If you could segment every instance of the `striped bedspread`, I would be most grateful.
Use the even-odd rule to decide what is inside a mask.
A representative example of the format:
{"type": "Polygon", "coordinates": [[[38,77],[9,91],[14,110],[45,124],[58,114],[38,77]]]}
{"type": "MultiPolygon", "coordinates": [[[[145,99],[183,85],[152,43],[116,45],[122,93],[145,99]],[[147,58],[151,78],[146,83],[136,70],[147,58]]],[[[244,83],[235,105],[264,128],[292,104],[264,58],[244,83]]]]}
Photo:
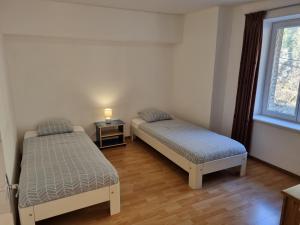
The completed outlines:
{"type": "Polygon", "coordinates": [[[93,190],[106,186],[118,183],[118,175],[115,169],[84,132],[75,132],[70,133],[28,138],[24,140],[23,149],[23,154],[21,166],[21,173],[19,183],[19,207],[27,207],[58,199],[93,190]]]}
{"type": "Polygon", "coordinates": [[[245,147],[243,145],[236,141],[227,137],[218,134],[201,127],[184,121],[178,120],[166,120],[149,123],[143,123],[139,125],[139,128],[157,139],[179,154],[195,164],[200,164],[206,162],[224,158],[240,154],[246,153],[245,147]]]}

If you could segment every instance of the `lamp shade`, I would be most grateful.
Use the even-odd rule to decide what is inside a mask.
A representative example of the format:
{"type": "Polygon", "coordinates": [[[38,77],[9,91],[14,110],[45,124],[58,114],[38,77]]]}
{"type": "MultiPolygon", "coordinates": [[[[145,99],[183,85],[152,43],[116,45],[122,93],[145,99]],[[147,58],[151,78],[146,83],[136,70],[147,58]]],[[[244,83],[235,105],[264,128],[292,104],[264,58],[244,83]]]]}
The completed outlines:
{"type": "Polygon", "coordinates": [[[112,116],[112,109],[110,108],[105,108],[104,110],[104,114],[106,119],[110,119],[112,116]]]}

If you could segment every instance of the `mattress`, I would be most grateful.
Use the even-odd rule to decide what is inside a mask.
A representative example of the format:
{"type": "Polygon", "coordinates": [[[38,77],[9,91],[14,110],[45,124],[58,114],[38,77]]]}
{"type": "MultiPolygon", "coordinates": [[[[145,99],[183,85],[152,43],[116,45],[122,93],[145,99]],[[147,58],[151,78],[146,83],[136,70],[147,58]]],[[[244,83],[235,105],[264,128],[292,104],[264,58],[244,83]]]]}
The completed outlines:
{"type": "Polygon", "coordinates": [[[243,145],[236,141],[227,137],[223,136],[191,123],[180,120],[175,119],[173,120],[167,120],[148,123],[144,121],[143,123],[140,122],[137,127],[146,133],[157,139],[164,144],[173,150],[177,153],[193,163],[198,164],[233,156],[246,153],[246,149],[243,145]]]}
{"type": "Polygon", "coordinates": [[[93,190],[118,183],[119,178],[117,172],[114,168],[97,147],[84,132],[69,133],[36,137],[33,135],[25,139],[23,145],[23,153],[21,165],[21,171],[19,183],[19,208],[27,207],[66,197],[93,190]]]}

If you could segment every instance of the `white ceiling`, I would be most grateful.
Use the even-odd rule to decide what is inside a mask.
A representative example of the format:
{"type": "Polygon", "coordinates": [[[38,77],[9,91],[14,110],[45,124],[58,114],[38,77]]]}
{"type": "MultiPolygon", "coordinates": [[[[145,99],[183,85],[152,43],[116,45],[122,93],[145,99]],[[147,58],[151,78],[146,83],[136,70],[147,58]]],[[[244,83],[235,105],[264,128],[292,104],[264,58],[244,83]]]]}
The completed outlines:
{"type": "Polygon", "coordinates": [[[98,6],[116,8],[149,11],[153,12],[170,13],[180,13],[180,14],[198,10],[201,9],[219,5],[231,5],[244,3],[249,2],[260,1],[258,0],[51,0],[54,1],[63,2],[84,4],[98,6]]]}

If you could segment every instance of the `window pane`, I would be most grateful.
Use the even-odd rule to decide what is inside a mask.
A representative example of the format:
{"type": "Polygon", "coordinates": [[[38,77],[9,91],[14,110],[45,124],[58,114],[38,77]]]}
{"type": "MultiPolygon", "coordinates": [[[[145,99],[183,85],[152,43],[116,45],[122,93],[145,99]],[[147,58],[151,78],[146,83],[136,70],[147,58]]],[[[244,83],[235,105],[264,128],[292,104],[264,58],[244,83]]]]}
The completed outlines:
{"type": "Polygon", "coordinates": [[[267,110],[282,114],[285,114],[291,116],[296,116],[296,109],[298,93],[300,77],[300,26],[296,27],[292,27],[282,28],[277,30],[275,51],[274,54],[274,59],[273,63],[272,74],[269,93],[268,100],[267,110]]]}

